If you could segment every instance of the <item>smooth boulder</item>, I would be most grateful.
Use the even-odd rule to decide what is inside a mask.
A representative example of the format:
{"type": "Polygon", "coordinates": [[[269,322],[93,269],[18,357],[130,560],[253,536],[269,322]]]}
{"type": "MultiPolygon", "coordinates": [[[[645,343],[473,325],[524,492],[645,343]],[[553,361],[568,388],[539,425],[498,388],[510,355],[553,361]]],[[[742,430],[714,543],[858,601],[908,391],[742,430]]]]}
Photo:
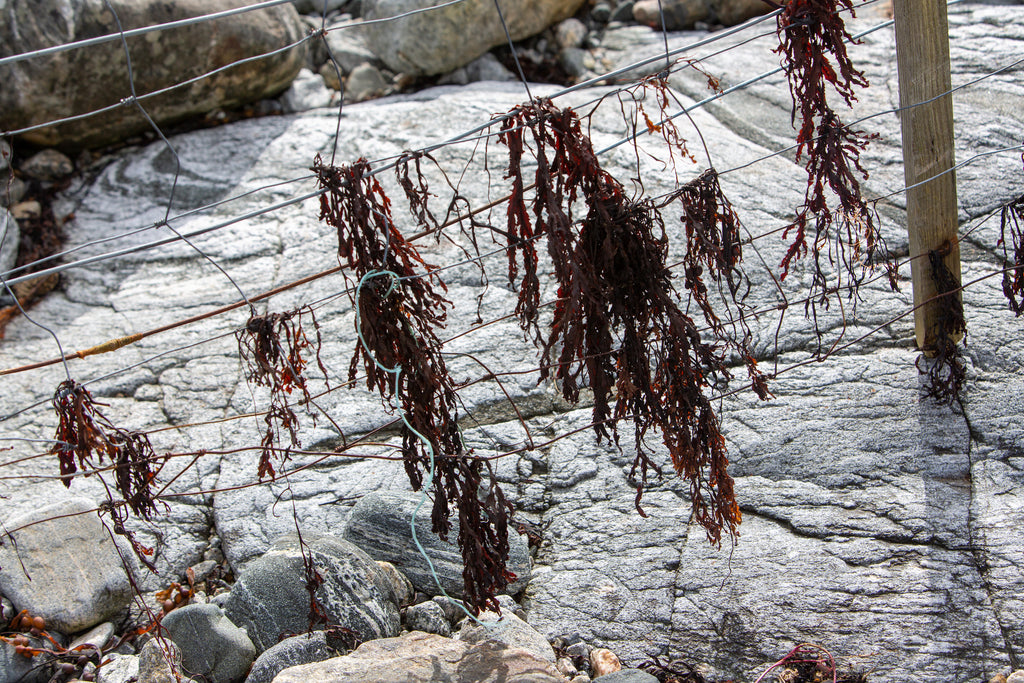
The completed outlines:
{"type": "Polygon", "coordinates": [[[135,560],[130,550],[119,550],[111,539],[111,534],[94,511],[96,506],[90,499],[72,498],[59,503],[43,506],[24,515],[3,520],[4,526],[11,533],[0,549],[0,591],[10,599],[18,611],[24,610],[45,620],[47,629],[69,634],[83,630],[113,617],[130,603],[132,590],[127,571],[135,571],[135,560]]]}
{"type": "MultiPolygon", "coordinates": [[[[392,70],[416,76],[442,74],[467,64],[492,48],[507,43],[507,38],[493,0],[467,0],[459,3],[397,19],[364,25],[368,48],[392,70]]],[[[573,15],[582,4],[582,0],[500,0],[499,4],[513,40],[520,40],[541,32],[549,26],[573,15]]],[[[438,4],[432,0],[366,0],[363,4],[363,18],[367,21],[390,18],[407,12],[428,8],[438,4]]]]}
{"type": "MultiPolygon", "coordinates": [[[[120,39],[0,65],[0,129],[16,130],[118,104],[132,95],[124,48],[120,39]]],[[[277,50],[301,39],[305,31],[297,13],[289,4],[128,38],[136,95],[141,96],[183,82],[245,58],[277,50]]],[[[139,101],[158,125],[265,98],[286,89],[305,61],[304,43],[291,50],[234,67],[169,92],[139,101]]],[[[117,22],[102,0],[10,0],[0,14],[0,58],[16,55],[75,41],[118,33],[117,22]]],[[[22,137],[33,144],[70,147],[90,147],[114,143],[151,127],[135,106],[118,106],[111,110],[82,120],[25,132],[22,137]]],[[[243,0],[184,0],[161,2],[154,0],[110,0],[124,30],[176,21],[243,6],[243,0]]]]}
{"type": "Polygon", "coordinates": [[[322,661],[337,656],[343,645],[335,642],[322,630],[287,638],[266,650],[256,659],[244,683],[269,683],[284,669],[295,666],[322,661]]]}
{"type": "Polygon", "coordinates": [[[242,680],[253,663],[256,656],[255,648],[246,633],[226,618],[222,609],[214,604],[190,604],[178,608],[166,615],[161,623],[182,653],[182,668],[186,674],[214,683],[232,683],[242,680]]]}
{"type": "Polygon", "coordinates": [[[504,610],[501,616],[494,612],[484,611],[475,619],[465,618],[457,636],[458,640],[469,643],[480,643],[488,641],[501,643],[508,647],[526,650],[539,658],[554,664],[556,660],[556,654],[545,636],[540,633],[509,610],[504,610]]]}
{"type": "Polygon", "coordinates": [[[278,642],[282,634],[296,634],[308,631],[310,624],[310,601],[304,555],[310,558],[322,581],[315,595],[329,622],[355,631],[362,640],[394,636],[399,632],[400,619],[393,591],[379,567],[361,550],[347,541],[326,536],[306,538],[304,553],[295,537],[284,537],[268,552],[246,565],[225,602],[225,611],[229,619],[246,629],[259,654],[278,642]]]}

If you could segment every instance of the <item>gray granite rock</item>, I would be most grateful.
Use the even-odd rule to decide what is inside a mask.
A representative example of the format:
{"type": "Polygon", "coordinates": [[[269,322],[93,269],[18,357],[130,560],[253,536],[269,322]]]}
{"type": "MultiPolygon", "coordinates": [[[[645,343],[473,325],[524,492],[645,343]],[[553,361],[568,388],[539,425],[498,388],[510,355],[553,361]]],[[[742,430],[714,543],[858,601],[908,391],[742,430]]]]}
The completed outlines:
{"type": "Polygon", "coordinates": [[[316,631],[287,638],[267,649],[254,662],[244,683],[269,683],[284,669],[295,666],[323,661],[339,655],[340,644],[330,642],[324,631],[316,631]]]}
{"type": "Polygon", "coordinates": [[[12,177],[10,170],[0,172],[0,207],[10,207],[20,202],[26,194],[28,189],[27,183],[22,179],[16,176],[12,177]]]}
{"type": "MultiPolygon", "coordinates": [[[[461,3],[391,21],[384,21],[366,26],[366,35],[371,49],[392,71],[418,75],[432,75],[445,73],[464,65],[496,46],[508,41],[493,2],[482,0],[468,0],[461,3]]],[[[540,32],[552,24],[572,16],[582,3],[578,0],[559,2],[551,0],[531,0],[522,2],[502,2],[501,7],[513,40],[520,40],[540,32]]],[[[425,0],[364,0],[362,10],[363,18],[369,21],[392,16],[433,5],[425,0]]]]}
{"type": "Polygon", "coordinates": [[[213,683],[234,683],[243,679],[256,658],[256,650],[246,632],[236,626],[227,618],[221,608],[212,604],[189,604],[178,608],[167,614],[161,622],[171,640],[181,649],[181,667],[186,675],[213,683]]]}
{"type": "Polygon", "coordinates": [[[555,28],[555,36],[558,46],[563,49],[568,48],[578,48],[582,46],[587,36],[588,31],[586,25],[579,19],[573,17],[560,22],[555,28]]]}
{"type": "Polygon", "coordinates": [[[286,112],[293,113],[308,111],[313,109],[331,107],[334,96],[332,90],[326,86],[323,77],[307,69],[303,68],[292,82],[289,88],[281,97],[282,106],[286,112]]]}
{"type": "Polygon", "coordinates": [[[115,633],[115,625],[109,621],[102,623],[75,637],[68,646],[68,650],[74,650],[79,647],[86,646],[91,646],[97,649],[104,649],[110,642],[115,633]]]}
{"type": "MultiPolygon", "coordinates": [[[[50,676],[43,654],[28,658],[15,651],[15,646],[5,641],[0,641],[0,683],[42,683],[49,680],[50,676]]],[[[33,637],[29,642],[35,647],[45,647],[44,641],[33,637]]]]}
{"type": "Polygon", "coordinates": [[[473,645],[432,634],[412,632],[399,637],[376,640],[365,643],[348,655],[284,670],[274,679],[274,683],[323,683],[343,680],[349,683],[426,683],[443,680],[465,683],[503,680],[512,683],[563,683],[563,679],[551,664],[522,650],[507,648],[498,643],[488,642],[473,645]]]}
{"type": "Polygon", "coordinates": [[[388,84],[379,69],[368,63],[364,63],[355,67],[350,74],[346,82],[345,95],[346,101],[355,102],[360,102],[383,95],[388,88],[388,84]]]}
{"type": "Polygon", "coordinates": [[[115,615],[128,605],[131,598],[131,587],[128,572],[136,572],[134,556],[129,551],[119,550],[111,540],[111,533],[98,518],[93,501],[85,498],[72,498],[64,501],[42,506],[23,515],[5,517],[3,522],[11,537],[0,549],[0,591],[11,600],[17,610],[28,610],[32,615],[44,618],[48,628],[64,633],[73,633],[97,624],[115,615]]]}
{"type": "Polygon", "coordinates": [[[484,610],[476,619],[467,618],[462,621],[456,639],[469,643],[479,643],[490,641],[501,643],[507,647],[525,650],[540,659],[555,664],[556,655],[547,638],[509,610],[504,610],[502,615],[484,610]]]}
{"type": "MultiPolygon", "coordinates": [[[[412,493],[373,493],[365,496],[354,506],[343,532],[345,538],[368,552],[377,559],[389,561],[401,569],[417,589],[429,595],[440,594],[440,589],[431,572],[430,567],[417,548],[412,537],[411,526],[412,515],[420,504],[422,496],[412,493]]],[[[443,541],[431,532],[429,502],[419,510],[416,522],[417,536],[432,564],[441,588],[451,596],[462,597],[464,590],[462,555],[458,546],[450,540],[443,541]]],[[[525,587],[530,575],[530,559],[525,538],[512,531],[509,535],[510,555],[507,565],[518,579],[506,589],[512,593],[519,592],[525,587]]],[[[453,526],[450,539],[457,538],[458,530],[453,526]]]]}
{"type": "Polygon", "coordinates": [[[434,634],[446,637],[450,637],[452,633],[451,625],[446,617],[445,610],[437,603],[431,600],[416,605],[412,605],[405,609],[404,624],[409,631],[417,631],[434,634]]]}
{"type": "Polygon", "coordinates": [[[138,660],[138,683],[176,683],[180,681],[191,681],[192,679],[184,675],[181,669],[181,650],[171,641],[164,638],[151,638],[143,646],[139,653],[138,660]]]}
{"type": "MultiPolygon", "coordinates": [[[[306,589],[307,578],[302,550],[295,538],[284,538],[265,554],[245,566],[226,600],[225,611],[229,619],[246,630],[259,654],[276,644],[282,634],[299,634],[309,629],[309,594],[306,589]]],[[[377,565],[364,553],[349,542],[325,536],[315,537],[304,535],[305,551],[323,581],[315,594],[330,623],[354,630],[362,640],[394,636],[398,632],[400,621],[392,590],[377,565]]]]}
{"type": "MultiPolygon", "coordinates": [[[[133,62],[146,67],[133,69],[136,91],[141,95],[190,79],[237,60],[278,49],[301,38],[304,30],[296,12],[289,6],[280,6],[168,31],[155,32],[129,42],[133,62]]],[[[68,51],[0,66],[0,80],[7,84],[0,96],[5,130],[17,129],[116,104],[131,93],[121,41],[111,41],[83,50],[68,51]]],[[[246,103],[277,93],[287,87],[303,63],[304,46],[230,69],[186,87],[143,101],[148,113],[158,124],[246,103]]],[[[116,32],[117,24],[103,3],[65,3],[48,0],[21,0],[7,3],[0,19],[0,55],[7,56],[116,32]]],[[[101,115],[24,134],[27,140],[42,145],[96,145],[118,141],[151,126],[134,107],[118,107],[101,115]]],[[[178,20],[236,7],[232,0],[189,0],[174,3],[118,1],[111,3],[125,29],[178,20]]]]}
{"type": "Polygon", "coordinates": [[[29,178],[45,181],[54,181],[70,175],[74,170],[74,164],[67,156],[55,149],[44,149],[32,155],[19,165],[19,172],[29,178]]]}
{"type": "Polygon", "coordinates": [[[329,57],[335,61],[345,75],[352,73],[360,65],[366,63],[373,63],[379,61],[373,51],[368,47],[364,29],[360,26],[361,22],[350,18],[339,20],[328,25],[327,45],[329,49],[329,57]]]}
{"type": "Polygon", "coordinates": [[[96,683],[129,683],[133,680],[138,680],[139,672],[139,657],[135,655],[126,655],[114,653],[104,655],[109,661],[100,667],[96,675],[96,683]]]}
{"type": "Polygon", "coordinates": [[[458,68],[441,77],[438,82],[442,85],[450,84],[463,85],[480,81],[496,81],[500,82],[517,80],[516,76],[499,61],[491,52],[482,55],[464,66],[458,68]]]}

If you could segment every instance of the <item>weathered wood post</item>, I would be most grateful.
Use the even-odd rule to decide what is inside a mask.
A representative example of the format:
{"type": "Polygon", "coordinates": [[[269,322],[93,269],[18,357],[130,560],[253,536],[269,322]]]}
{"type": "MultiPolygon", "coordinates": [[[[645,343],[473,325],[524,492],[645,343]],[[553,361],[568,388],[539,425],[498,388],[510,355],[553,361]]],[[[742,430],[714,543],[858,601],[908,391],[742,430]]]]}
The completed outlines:
{"type": "Polygon", "coordinates": [[[950,249],[944,261],[958,283],[962,283],[959,244],[957,240],[957,201],[954,162],[952,96],[947,94],[951,87],[949,42],[946,0],[894,0],[894,12],[900,106],[919,105],[900,111],[906,187],[911,188],[907,192],[907,219],[912,270],[913,297],[915,306],[915,330],[918,348],[927,354],[934,346],[937,310],[940,302],[930,301],[937,294],[928,254],[948,243],[950,249]],[[950,171],[917,187],[911,187],[945,171],[950,171]]]}

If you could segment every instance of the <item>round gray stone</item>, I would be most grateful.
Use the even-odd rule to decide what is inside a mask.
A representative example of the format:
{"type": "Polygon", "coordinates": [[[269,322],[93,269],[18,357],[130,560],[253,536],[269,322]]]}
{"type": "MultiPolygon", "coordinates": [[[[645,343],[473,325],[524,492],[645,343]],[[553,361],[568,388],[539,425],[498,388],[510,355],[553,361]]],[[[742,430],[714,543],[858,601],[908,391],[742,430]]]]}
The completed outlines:
{"type": "Polygon", "coordinates": [[[228,620],[220,607],[213,604],[190,604],[178,608],[166,615],[161,622],[169,636],[182,651],[182,668],[186,674],[215,683],[232,683],[243,678],[256,657],[256,650],[247,634],[228,620]]]}
{"type": "MultiPolygon", "coordinates": [[[[271,550],[246,565],[225,602],[225,612],[232,621],[245,629],[260,654],[278,642],[282,634],[298,634],[309,630],[310,597],[306,587],[307,579],[302,550],[294,536],[278,540],[271,550]]],[[[401,623],[393,591],[380,569],[365,553],[348,541],[322,536],[313,538],[305,537],[307,556],[311,558],[322,583],[315,594],[330,623],[354,630],[363,641],[397,635],[401,623]]]]}

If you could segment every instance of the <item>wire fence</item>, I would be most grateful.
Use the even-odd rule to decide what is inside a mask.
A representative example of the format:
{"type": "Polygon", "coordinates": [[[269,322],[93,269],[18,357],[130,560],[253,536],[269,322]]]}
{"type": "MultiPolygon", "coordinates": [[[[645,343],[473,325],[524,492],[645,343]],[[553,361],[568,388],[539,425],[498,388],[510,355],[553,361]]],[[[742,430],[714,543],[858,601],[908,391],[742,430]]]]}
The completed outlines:
{"type": "MultiPolygon", "coordinates": [[[[96,510],[143,513],[137,528],[145,535],[158,503],[259,487],[345,460],[410,462],[428,475],[416,483],[429,490],[445,438],[425,433],[409,400],[448,401],[461,429],[488,446],[474,461],[489,462],[544,448],[586,430],[602,435],[645,411],[594,410],[588,424],[550,433],[557,421],[519,406],[537,392],[574,382],[594,390],[576,401],[580,407],[602,406],[601,387],[576,368],[619,362],[630,338],[614,325],[608,347],[589,347],[569,358],[547,340],[552,319],[565,320],[568,296],[544,270],[557,268],[541,253],[539,284],[529,321],[515,292],[527,281],[518,255],[549,239],[550,232],[514,231],[510,216],[552,167],[537,122],[553,125],[559,106],[571,107],[583,127],[593,127],[593,167],[635,173],[634,194],[620,205],[650,217],[658,207],[677,206],[683,190],[713,196],[712,186],[692,184],[711,168],[724,185],[771,163],[790,164],[826,134],[765,150],[728,168],[715,170],[716,141],[701,134],[708,106],[730,107],[735,95],[774,78],[783,90],[792,70],[785,63],[696,98],[682,95],[685,78],[715,80],[715,59],[756,40],[772,47],[790,26],[780,24],[781,9],[671,49],[666,38],[664,50],[560,90],[533,86],[553,108],[542,110],[523,79],[523,105],[416,149],[364,161],[347,157],[338,139],[345,113],[339,103],[331,142],[308,153],[315,172],[239,187],[234,195],[186,208],[177,188],[187,162],[179,155],[180,138],[168,137],[146,111],[148,101],[236,67],[326,39],[327,23],[296,41],[150,93],[136,93],[128,38],[285,4],[272,0],[232,10],[104,35],[0,59],[0,66],[119,40],[127,59],[126,95],[111,105],[0,133],[17,147],[16,136],[131,106],[142,114],[175,164],[165,201],[146,195],[150,188],[127,188],[164,214],[87,239],[2,274],[2,283],[27,322],[46,332],[52,352],[25,362],[0,362],[5,401],[0,408],[0,480],[16,485],[123,476],[124,461],[104,462],[98,450],[89,458],[81,415],[83,405],[94,411],[101,441],[155,444],[130,453],[133,467],[157,483],[135,482],[96,510]],[[129,333],[78,348],[79,331],[66,329],[58,316],[22,307],[14,288],[48,277],[116,267],[145,268],[136,260],[183,259],[185,247],[231,285],[194,314],[152,325],[133,317],[129,333]],[[378,236],[348,236],[362,248],[380,247],[357,258],[336,243],[337,262],[311,272],[296,267],[283,283],[275,274],[254,278],[244,260],[217,255],[222,236],[266,220],[292,220],[297,212],[331,221],[333,203],[357,207],[378,236]],[[87,393],[139,372],[165,367],[165,359],[227,355],[241,342],[237,378],[216,378],[231,386],[254,385],[221,405],[168,419],[132,425],[131,399],[110,398],[110,423],[87,393]],[[476,272],[477,309],[439,307],[437,330],[412,335],[437,353],[417,360],[456,367],[462,376],[448,395],[408,393],[415,378],[395,345],[404,328],[384,328],[388,296],[420,286],[420,299],[403,299],[427,308],[435,287],[465,283],[467,272],[476,272]],[[527,362],[498,367],[493,353],[475,353],[475,342],[495,326],[522,339],[527,362]],[[226,485],[196,474],[205,462],[244,455],[261,463],[248,481],[226,485]],[[353,393],[363,407],[378,392],[378,415],[353,427],[339,411],[341,392],[353,393]],[[500,440],[485,429],[494,421],[481,415],[497,403],[518,431],[515,439],[500,440]],[[529,135],[520,169],[505,159],[516,135],[529,135]],[[386,190],[414,219],[393,219],[386,202],[372,199],[386,190]],[[117,353],[119,368],[92,372],[90,358],[117,353]],[[485,296],[505,303],[506,313],[482,316],[485,296]],[[486,188],[469,187],[468,177],[488,177],[486,188]],[[543,352],[538,358],[525,342],[535,335],[543,352]],[[677,133],[676,122],[691,122],[693,133],[677,133]],[[441,261],[426,268],[419,250],[441,261]],[[538,180],[516,187],[515,173],[538,180]],[[78,423],[67,418],[68,405],[79,411],[78,423]],[[373,314],[359,313],[378,294],[373,314]],[[298,435],[319,445],[304,450],[298,435]],[[504,286],[506,269],[519,278],[504,286]],[[369,384],[371,392],[354,393],[353,387],[369,384]],[[317,151],[330,159],[315,165],[317,151]]],[[[718,357],[709,350],[699,369],[714,378],[698,383],[701,405],[722,407],[726,398],[744,394],[770,398],[773,381],[799,368],[857,348],[915,313],[905,294],[874,311],[857,306],[858,292],[883,289],[893,273],[905,273],[910,259],[896,248],[865,264],[852,245],[826,236],[822,246],[839,245],[816,276],[805,261],[787,279],[780,265],[795,227],[791,220],[750,220],[736,208],[735,245],[717,247],[725,262],[697,258],[680,225],[669,225],[664,273],[683,285],[680,296],[695,354],[709,338],[726,346],[718,357]],[[741,287],[726,279],[705,285],[695,267],[731,273],[730,248],[753,264],[741,287]],[[842,275],[842,262],[860,260],[856,274],[842,275]],[[742,287],[761,290],[747,300],[742,287]],[[749,370],[748,380],[726,379],[749,370]]],[[[884,206],[900,202],[908,187],[873,187],[864,200],[888,241],[900,243],[900,226],[884,206]]],[[[961,243],[1013,214],[1013,196],[971,218],[960,227],[961,243]]],[[[945,293],[967,291],[995,278],[1020,278],[1020,263],[1008,258],[945,293]]],[[[1021,143],[977,151],[944,173],[1022,155],[1021,143]]],[[[954,86],[946,95],[969,90],[998,75],[1020,79],[1021,58],[954,86]]],[[[923,102],[854,114],[844,131],[888,120],[923,102]]],[[[575,234],[591,228],[581,197],[571,193],[561,210],[575,234]]],[[[845,40],[855,55],[860,40],[893,27],[886,19],[863,28],[845,40]]],[[[655,327],[647,347],[658,350],[679,327],[655,327]]],[[[274,233],[247,228],[247,239],[265,239],[252,253],[273,247],[274,233]]],[[[780,192],[799,213],[800,183],[780,192]]],[[[712,197],[714,226],[733,209],[712,197]]],[[[112,312],[108,329],[121,329],[127,324],[112,312]]],[[[339,240],[350,221],[335,217],[339,240]]],[[[604,390],[621,401],[627,386],[604,390]]],[[[453,0],[415,12],[428,12],[464,1],[453,0]]],[[[698,485],[693,497],[716,495],[698,485]]],[[[603,197],[617,187],[609,177],[603,197]]],[[[405,326],[419,323],[407,310],[405,326]]],[[[880,2],[856,3],[857,12],[880,2]]],[[[529,205],[535,222],[543,212],[529,205]]],[[[29,334],[21,324],[15,338],[29,334]]]]}

